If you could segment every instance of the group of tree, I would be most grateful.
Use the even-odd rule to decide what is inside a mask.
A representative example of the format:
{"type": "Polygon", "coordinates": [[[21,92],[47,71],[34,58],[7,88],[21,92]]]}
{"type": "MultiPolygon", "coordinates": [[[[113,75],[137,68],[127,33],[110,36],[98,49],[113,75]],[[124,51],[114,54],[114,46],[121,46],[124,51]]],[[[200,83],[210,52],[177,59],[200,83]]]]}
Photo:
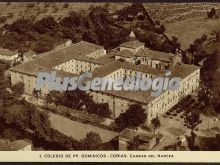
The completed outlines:
{"type": "MultiPolygon", "coordinates": [[[[5,88],[9,87],[5,81],[5,77],[4,72],[0,72],[0,125],[1,125],[0,129],[2,132],[0,135],[13,140],[21,138],[25,135],[30,134],[27,138],[32,138],[34,145],[39,145],[40,142],[43,147],[54,150],[85,149],[99,149],[102,143],[98,134],[94,133],[89,133],[85,138],[80,141],[78,141],[71,137],[69,137],[57,131],[52,128],[49,119],[48,113],[45,111],[40,111],[33,105],[27,102],[23,99],[20,99],[21,94],[23,94],[24,90],[24,83],[17,83],[12,86],[12,94],[5,88]],[[17,130],[12,133],[6,133],[12,129],[17,130]],[[22,131],[23,135],[21,137],[20,135],[22,131]]],[[[7,69],[7,66],[1,65],[1,70],[7,69]]],[[[38,91],[35,91],[37,96],[38,91]]]]}
{"type": "Polygon", "coordinates": [[[139,126],[144,123],[147,117],[147,115],[141,105],[137,104],[133,104],[129,106],[129,107],[125,112],[120,114],[118,118],[115,119],[115,123],[116,123],[118,131],[119,130],[123,130],[125,128],[135,128],[139,126]]]}
{"type": "Polygon", "coordinates": [[[199,38],[195,40],[194,40],[193,44],[190,44],[189,48],[186,50],[189,54],[189,56],[186,62],[186,63],[198,65],[198,61],[199,62],[203,59],[207,57],[208,55],[207,51],[204,49],[204,45],[203,45],[206,40],[207,42],[207,37],[206,35],[202,35],[201,38],[199,38]]]}
{"type": "Polygon", "coordinates": [[[143,20],[144,18],[148,16],[148,14],[146,10],[142,4],[138,3],[134,4],[133,4],[129,6],[125,7],[120,10],[117,10],[114,14],[118,15],[118,20],[121,21],[132,21],[137,18],[139,20],[143,20]]]}
{"type": "Polygon", "coordinates": [[[93,101],[92,96],[91,96],[87,93],[78,89],[77,89],[73,91],[60,92],[56,91],[51,91],[51,92],[47,94],[46,99],[47,106],[49,104],[53,104],[56,106],[56,110],[58,105],[62,105],[67,107],[68,109],[68,112],[66,113],[71,113],[71,111],[69,111],[69,109],[79,110],[83,110],[88,112],[89,113],[98,115],[106,118],[110,117],[111,113],[111,112],[109,109],[109,105],[106,103],[97,103],[93,101]]]}
{"type": "Polygon", "coordinates": [[[159,117],[157,115],[157,117],[152,119],[151,122],[153,129],[155,135],[155,130],[159,128],[161,125],[159,117]]]}
{"type": "Polygon", "coordinates": [[[5,75],[5,71],[9,68],[9,66],[5,64],[1,64],[0,62],[0,112],[3,108],[5,104],[6,105],[13,101],[14,100],[12,96],[11,96],[9,91],[6,89],[10,87],[10,83],[8,83],[5,75]]]}
{"type": "Polygon", "coordinates": [[[191,136],[187,138],[188,145],[191,151],[219,151],[220,147],[219,148],[220,144],[220,135],[218,134],[217,133],[215,137],[203,137],[196,135],[193,131],[191,135],[191,136]],[[196,142],[196,139],[198,139],[199,143],[196,142]]]}
{"type": "Polygon", "coordinates": [[[101,147],[102,143],[102,139],[100,138],[99,134],[96,133],[91,131],[92,132],[87,133],[86,137],[85,138],[81,140],[81,149],[84,150],[97,150],[101,147]]]}
{"type": "Polygon", "coordinates": [[[140,41],[145,43],[146,47],[148,47],[152,49],[153,50],[165,52],[170,53],[176,53],[176,50],[179,49],[180,49],[181,45],[177,37],[173,36],[172,37],[171,39],[164,36],[165,35],[160,35],[161,32],[159,32],[156,30],[142,30],[138,29],[140,30],[136,30],[137,37],[140,41]]]}
{"type": "Polygon", "coordinates": [[[215,78],[215,72],[218,68],[220,65],[220,52],[217,50],[216,50],[208,56],[203,63],[203,65],[201,69],[201,76],[203,81],[208,83],[209,82],[213,81],[215,78]]]}
{"type": "Polygon", "coordinates": [[[143,18],[142,21],[137,21],[134,25],[130,25],[135,32],[136,36],[140,41],[144,42],[146,46],[154,50],[172,53],[175,53],[177,49],[180,49],[180,42],[179,42],[177,37],[173,36],[171,39],[167,37],[164,33],[166,30],[165,26],[158,21],[159,20],[154,21],[150,16],[142,4],[134,4],[132,5],[124,8],[120,10],[115,12],[119,17],[118,21],[115,22],[123,25],[122,20],[125,20],[129,18],[129,16],[132,17],[132,22],[136,16],[137,18],[138,16],[139,15],[144,16],[144,20],[143,18]]]}
{"type": "Polygon", "coordinates": [[[129,33],[128,29],[116,26],[112,20],[109,13],[105,8],[101,7],[94,7],[87,16],[83,16],[76,12],[71,12],[69,16],[64,17],[63,19],[58,22],[52,16],[48,16],[36,21],[31,20],[22,18],[17,20],[11,24],[6,24],[3,28],[7,31],[2,37],[1,35],[0,45],[6,48],[13,49],[18,49],[24,51],[31,49],[38,53],[41,53],[52,49],[62,42],[66,39],[70,39],[74,42],[78,42],[82,39],[89,42],[96,43],[102,45],[107,49],[113,48],[125,40],[129,33]]]}
{"type": "MultiPolygon", "coordinates": [[[[87,15],[83,15],[79,12],[70,12],[68,16],[65,17],[59,21],[56,21],[52,16],[48,16],[36,21],[35,20],[22,18],[17,20],[11,24],[7,24],[3,27],[7,32],[1,36],[0,42],[0,46],[7,48],[12,50],[17,49],[23,52],[27,51],[31,49],[37,53],[41,53],[52,49],[67,39],[71,39],[75,43],[83,40],[104,46],[108,50],[116,47],[120,44],[127,41],[132,27],[132,22],[130,23],[130,27],[122,25],[120,21],[114,20],[106,7],[97,6],[99,7],[93,7],[87,15]]],[[[176,38],[170,40],[166,39],[161,39],[159,35],[165,32],[165,26],[161,24],[158,20],[156,24],[151,20],[149,15],[146,10],[142,4],[132,4],[132,5],[117,11],[115,14],[119,15],[119,19],[124,19],[131,15],[138,15],[138,17],[145,17],[144,21],[140,22],[137,27],[133,27],[136,29],[142,28],[145,32],[150,31],[150,35],[144,35],[143,40],[147,46],[153,49],[160,50],[168,52],[172,52],[176,50],[180,45],[176,38]],[[161,40],[166,40],[162,42],[162,45],[160,44],[161,40]]]]}
{"type": "MultiPolygon", "coordinates": [[[[42,143],[42,146],[47,145],[50,149],[69,150],[73,149],[84,150],[97,150],[102,145],[102,141],[99,135],[93,132],[89,132],[85,138],[80,141],[78,141],[71,137],[69,137],[55,130],[51,126],[51,124],[49,119],[48,112],[42,111],[37,110],[35,106],[29,103],[24,100],[19,100],[15,99],[8,104],[8,105],[1,108],[0,115],[0,119],[1,125],[4,124],[8,126],[8,128],[13,128],[17,130],[21,130],[27,134],[30,134],[34,143],[38,142],[42,143]]],[[[10,99],[12,98],[7,98],[10,99]]]]}
{"type": "Polygon", "coordinates": [[[220,111],[220,90],[219,81],[220,79],[219,72],[217,71],[220,65],[220,53],[217,45],[219,44],[219,33],[217,30],[210,33],[215,36],[214,39],[210,40],[206,35],[203,35],[199,38],[194,41],[187,50],[186,50],[189,54],[186,61],[184,62],[191,64],[198,65],[202,65],[201,70],[200,72],[202,85],[201,86],[202,89],[199,92],[199,101],[204,103],[209,106],[214,107],[215,112],[219,113],[220,111]]]}

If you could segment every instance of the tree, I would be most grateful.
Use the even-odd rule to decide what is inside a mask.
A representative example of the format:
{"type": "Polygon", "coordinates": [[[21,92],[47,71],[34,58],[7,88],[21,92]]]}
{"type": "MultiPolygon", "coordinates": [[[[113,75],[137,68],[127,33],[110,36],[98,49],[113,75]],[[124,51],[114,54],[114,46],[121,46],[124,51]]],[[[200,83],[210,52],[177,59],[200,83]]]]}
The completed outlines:
{"type": "Polygon", "coordinates": [[[24,92],[24,83],[23,82],[19,82],[15,84],[11,87],[12,92],[13,90],[13,95],[16,97],[21,97],[21,96],[24,92]]]}
{"type": "Polygon", "coordinates": [[[25,19],[18,19],[9,26],[8,27],[7,29],[10,31],[16,32],[20,34],[30,34],[33,30],[33,22],[31,20],[25,19]]]}
{"type": "Polygon", "coordinates": [[[73,28],[79,27],[81,25],[82,17],[79,13],[72,11],[69,16],[63,18],[60,22],[60,24],[62,27],[73,28]]]}
{"type": "Polygon", "coordinates": [[[1,16],[0,19],[0,24],[5,23],[7,21],[7,17],[3,16],[1,16]]]}
{"type": "Polygon", "coordinates": [[[67,4],[66,2],[63,6],[63,8],[68,8],[69,6],[68,2],[67,4]]]}
{"type": "Polygon", "coordinates": [[[213,8],[208,12],[207,13],[208,18],[214,18],[212,17],[216,16],[216,12],[215,8],[213,8]]]}
{"type": "Polygon", "coordinates": [[[159,128],[161,125],[158,115],[157,117],[152,119],[151,122],[152,125],[154,130],[154,134],[155,134],[155,130],[159,128]]]}
{"type": "Polygon", "coordinates": [[[212,90],[210,88],[203,84],[202,84],[198,93],[198,97],[200,101],[206,103],[204,104],[208,105],[212,104],[214,100],[213,101],[213,97],[212,90]]]}
{"type": "Polygon", "coordinates": [[[53,103],[53,101],[54,101],[52,96],[49,92],[49,94],[47,94],[45,100],[46,98],[47,109],[48,107],[48,105],[53,103]]]}
{"type": "Polygon", "coordinates": [[[51,30],[55,30],[59,29],[59,25],[56,21],[52,16],[48,16],[48,17],[43,18],[35,23],[34,26],[35,31],[36,31],[41,34],[47,33],[53,31],[51,30]]]}
{"type": "Polygon", "coordinates": [[[118,118],[117,117],[115,121],[119,128],[120,129],[122,129],[126,127],[130,127],[134,128],[139,126],[139,125],[144,123],[147,117],[147,116],[144,109],[143,109],[141,105],[137,104],[134,104],[130,105],[130,106],[125,113],[121,113],[118,118]]]}
{"type": "Polygon", "coordinates": [[[208,116],[208,131],[210,128],[210,120],[212,120],[212,117],[216,116],[216,113],[212,104],[211,104],[207,106],[202,110],[202,114],[204,114],[207,118],[208,116]]]}
{"type": "Polygon", "coordinates": [[[171,44],[173,48],[172,52],[175,53],[176,51],[176,49],[180,49],[180,45],[181,47],[179,40],[178,42],[178,38],[174,36],[172,36],[171,44]]]}
{"type": "Polygon", "coordinates": [[[55,104],[56,108],[57,111],[57,106],[62,104],[63,102],[64,94],[62,92],[54,91],[50,91],[52,92],[48,93],[46,97],[50,99],[50,102],[53,102],[55,104]]]}
{"type": "Polygon", "coordinates": [[[192,131],[196,128],[201,121],[200,119],[200,115],[198,111],[194,110],[195,111],[192,110],[185,118],[185,122],[187,126],[191,129],[192,129],[192,131]]]}
{"type": "Polygon", "coordinates": [[[34,89],[32,93],[34,97],[38,98],[37,99],[37,104],[38,102],[39,97],[41,94],[41,90],[38,90],[34,89]]]}
{"type": "Polygon", "coordinates": [[[90,104],[89,106],[88,104],[92,101],[92,98],[85,92],[78,89],[77,89],[73,91],[66,91],[64,94],[63,104],[68,107],[71,108],[76,109],[80,109],[83,105],[88,105],[89,108],[90,104]]]}
{"type": "Polygon", "coordinates": [[[92,132],[87,133],[86,137],[85,138],[81,140],[81,146],[82,150],[98,150],[100,145],[102,144],[102,141],[99,135],[99,134],[96,133],[91,131],[92,132]]]}
{"type": "Polygon", "coordinates": [[[53,47],[53,46],[52,42],[48,42],[43,40],[38,40],[40,41],[37,41],[35,46],[33,50],[37,53],[41,53],[46,52],[52,49],[53,47]]]}
{"type": "Polygon", "coordinates": [[[215,36],[216,40],[216,41],[220,41],[220,31],[213,30],[211,34],[215,36]]]}
{"type": "Polygon", "coordinates": [[[127,124],[132,127],[136,127],[139,126],[139,125],[144,123],[147,117],[146,113],[145,115],[145,111],[141,106],[141,105],[136,104],[132,104],[125,113],[128,120],[127,119],[127,124]]]}
{"type": "Polygon", "coordinates": [[[204,43],[208,38],[207,35],[203,34],[201,38],[204,43]]]}
{"type": "Polygon", "coordinates": [[[110,117],[111,113],[110,109],[109,111],[109,107],[108,103],[101,103],[103,104],[99,104],[97,105],[98,109],[98,115],[99,115],[106,118],[110,117]]]}
{"type": "Polygon", "coordinates": [[[191,133],[190,137],[187,137],[188,147],[191,149],[189,150],[193,150],[197,149],[197,146],[195,145],[196,135],[193,129],[191,132],[191,133]]]}
{"type": "Polygon", "coordinates": [[[160,34],[163,34],[166,30],[165,26],[163,25],[164,24],[160,25],[160,34]]]}

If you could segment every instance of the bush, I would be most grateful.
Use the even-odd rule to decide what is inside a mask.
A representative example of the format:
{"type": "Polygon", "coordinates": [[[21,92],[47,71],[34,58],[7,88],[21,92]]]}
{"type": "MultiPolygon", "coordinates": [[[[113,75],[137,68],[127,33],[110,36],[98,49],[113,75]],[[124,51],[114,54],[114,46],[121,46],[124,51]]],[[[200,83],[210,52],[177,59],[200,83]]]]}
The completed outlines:
{"type": "Polygon", "coordinates": [[[7,21],[7,17],[3,16],[1,16],[0,19],[0,23],[5,23],[7,21]]]}
{"type": "Polygon", "coordinates": [[[10,141],[19,140],[17,139],[23,138],[23,134],[19,131],[17,129],[9,128],[4,130],[3,130],[2,134],[4,138],[9,139],[10,141]]]}
{"type": "Polygon", "coordinates": [[[208,18],[214,18],[212,17],[216,16],[216,12],[215,8],[213,8],[208,12],[207,13],[208,18]]]}
{"type": "Polygon", "coordinates": [[[63,6],[63,8],[68,8],[69,6],[68,2],[67,4],[66,2],[63,6]]]}
{"type": "Polygon", "coordinates": [[[170,112],[166,112],[166,115],[169,116],[172,114],[170,112]]]}
{"type": "Polygon", "coordinates": [[[33,8],[35,5],[36,4],[30,3],[28,5],[27,3],[27,8],[33,8]]]}

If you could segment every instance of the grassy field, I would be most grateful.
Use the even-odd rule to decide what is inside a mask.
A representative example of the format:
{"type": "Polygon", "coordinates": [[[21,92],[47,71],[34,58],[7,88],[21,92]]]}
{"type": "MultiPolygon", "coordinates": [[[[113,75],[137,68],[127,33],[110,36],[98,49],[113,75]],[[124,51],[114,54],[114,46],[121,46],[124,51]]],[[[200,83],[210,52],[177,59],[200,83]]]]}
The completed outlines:
{"type": "Polygon", "coordinates": [[[218,3],[146,3],[148,4],[144,4],[145,8],[147,9],[149,13],[154,19],[159,20],[163,23],[168,23],[175,22],[183,20],[190,18],[194,18],[200,16],[206,16],[207,11],[214,7],[217,11],[218,12],[220,12],[220,4],[218,3]]]}
{"type": "Polygon", "coordinates": [[[71,120],[61,116],[50,113],[50,118],[51,124],[53,128],[68,136],[72,136],[74,138],[78,140],[85,138],[87,133],[91,131],[95,132],[99,134],[103,142],[107,142],[111,140],[116,136],[117,136],[117,133],[115,132],[100,128],[89,124],[85,124],[75,121],[71,120]]]}
{"type": "Polygon", "coordinates": [[[204,34],[208,34],[214,30],[220,30],[220,19],[206,19],[203,17],[199,17],[195,18],[187,19],[185,20],[172,23],[166,24],[166,29],[167,29],[166,33],[169,37],[173,36],[177,36],[181,44],[182,49],[184,50],[188,48],[191,43],[193,43],[194,40],[201,37],[203,33],[204,34]]]}

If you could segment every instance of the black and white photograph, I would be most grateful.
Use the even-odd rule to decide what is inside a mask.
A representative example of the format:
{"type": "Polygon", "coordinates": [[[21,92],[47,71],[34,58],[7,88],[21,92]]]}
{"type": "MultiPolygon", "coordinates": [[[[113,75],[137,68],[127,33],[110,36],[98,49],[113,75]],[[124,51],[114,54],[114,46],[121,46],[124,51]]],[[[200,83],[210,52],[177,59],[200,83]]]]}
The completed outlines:
{"type": "Polygon", "coordinates": [[[103,2],[82,2],[0,2],[0,151],[102,151],[103,155],[107,151],[220,151],[220,17],[220,3],[209,2],[187,3],[167,3],[103,2]]]}

